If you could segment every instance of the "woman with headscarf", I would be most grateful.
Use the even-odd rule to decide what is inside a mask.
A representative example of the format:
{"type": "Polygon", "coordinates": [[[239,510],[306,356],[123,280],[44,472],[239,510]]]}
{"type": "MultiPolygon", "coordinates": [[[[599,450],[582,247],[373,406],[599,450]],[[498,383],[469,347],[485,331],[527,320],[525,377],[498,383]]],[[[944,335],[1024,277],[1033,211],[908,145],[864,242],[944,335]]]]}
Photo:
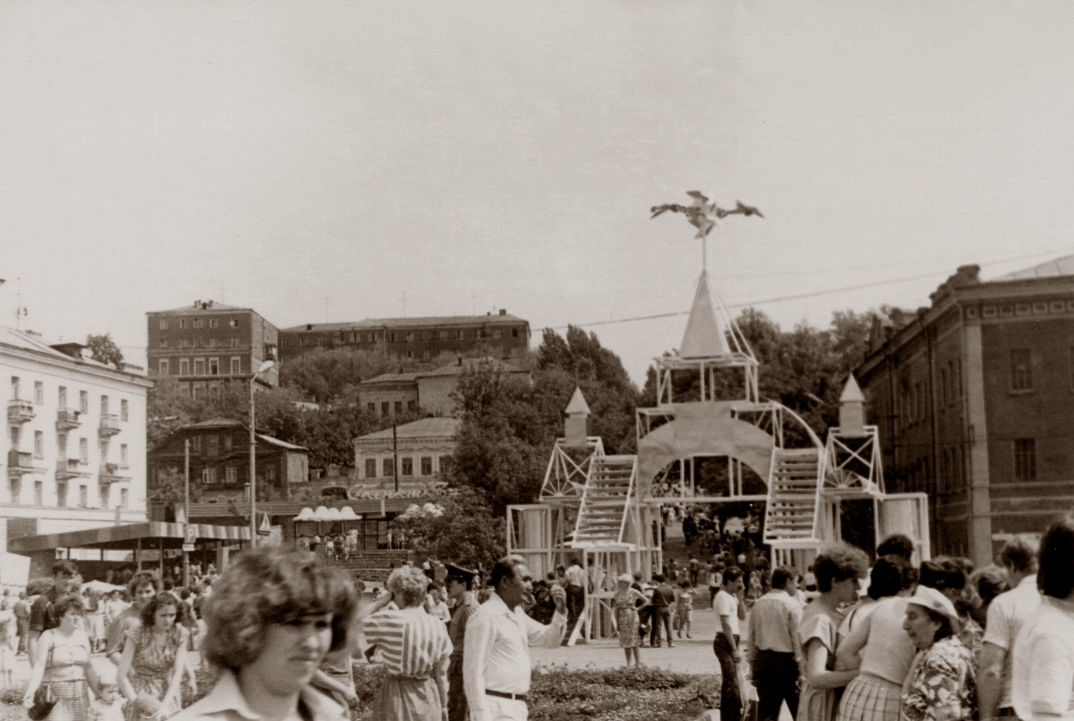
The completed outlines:
{"type": "Polygon", "coordinates": [[[265,546],[241,552],[213,586],[213,594],[204,602],[203,612],[207,629],[202,651],[208,661],[223,671],[212,690],[203,698],[172,718],[177,721],[247,721],[251,719],[314,719],[318,721],[350,721],[347,710],[310,683],[326,653],[345,644],[356,601],[343,571],[324,565],[310,553],[265,546]]]}
{"type": "Polygon", "coordinates": [[[390,592],[377,601],[373,611],[363,622],[363,634],[372,651],[370,661],[383,664],[386,674],[373,699],[373,718],[397,721],[424,721],[441,719],[448,707],[448,684],[447,675],[452,647],[445,624],[425,611],[423,607],[429,581],[421,569],[405,566],[393,570],[386,583],[390,592]]]}
{"type": "Polygon", "coordinates": [[[904,629],[918,650],[904,683],[899,717],[903,721],[969,721],[977,716],[976,687],[974,657],[957,635],[960,620],[953,604],[945,595],[933,588],[919,586],[907,602],[904,629]]]}
{"type": "Polygon", "coordinates": [[[613,602],[619,646],[624,650],[627,667],[633,658],[635,666],[640,666],[640,652],[641,640],[639,630],[640,622],[638,609],[648,603],[645,594],[632,586],[633,578],[630,573],[623,573],[618,576],[613,602]]]}

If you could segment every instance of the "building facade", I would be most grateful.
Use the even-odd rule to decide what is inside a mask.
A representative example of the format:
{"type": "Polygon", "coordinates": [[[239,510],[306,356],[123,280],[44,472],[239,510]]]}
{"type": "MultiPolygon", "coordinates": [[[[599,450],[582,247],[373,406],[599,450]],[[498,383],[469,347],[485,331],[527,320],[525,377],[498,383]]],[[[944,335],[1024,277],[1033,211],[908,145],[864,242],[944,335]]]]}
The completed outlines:
{"type": "Polygon", "coordinates": [[[399,490],[428,489],[444,482],[455,450],[457,433],[462,421],[455,418],[425,418],[391,428],[354,438],[355,464],[354,480],[360,488],[355,490],[394,489],[397,480],[399,490]],[[397,474],[395,464],[397,460],[399,465],[397,474]]]}
{"type": "Polygon", "coordinates": [[[870,422],[879,425],[888,491],[923,491],[929,495],[934,552],[970,556],[978,564],[991,562],[999,546],[1012,534],[1041,532],[1051,517],[1074,501],[1074,274],[1033,275],[981,282],[978,266],[963,266],[931,295],[931,306],[900,318],[889,328],[875,327],[867,357],[856,373],[868,404],[870,422]]]}
{"type": "Polygon", "coordinates": [[[496,314],[490,313],[478,316],[456,316],[366,319],[359,322],[307,324],[283,329],[280,333],[281,357],[285,359],[316,349],[347,348],[383,352],[402,358],[424,361],[434,361],[441,355],[460,355],[482,350],[501,359],[522,358],[528,349],[530,333],[529,322],[501,310],[496,314]]]}
{"type": "MultiPolygon", "coordinates": [[[[184,307],[147,313],[147,354],[149,375],[153,378],[172,378],[185,386],[193,397],[208,397],[218,394],[225,384],[232,381],[247,381],[264,361],[276,359],[279,340],[279,330],[254,310],[200,300],[184,307]]],[[[272,387],[278,385],[278,368],[274,367],[257,376],[257,383],[272,387]]]]}
{"type": "Polygon", "coordinates": [[[531,382],[531,373],[527,370],[518,368],[495,358],[485,357],[468,359],[458,358],[452,362],[428,371],[386,374],[361,382],[358,387],[359,402],[369,413],[384,417],[422,412],[442,416],[452,415],[456,413],[454,394],[463,373],[489,369],[525,383],[531,382]]]}
{"type": "Polygon", "coordinates": [[[66,353],[46,344],[35,334],[0,327],[0,377],[5,393],[7,432],[0,443],[0,462],[4,463],[4,482],[0,491],[0,514],[8,528],[2,539],[146,520],[146,392],[152,384],[133,366],[124,364],[118,369],[83,357],[81,345],[61,344],[66,353]]]}
{"type": "MultiPolygon", "coordinates": [[[[190,501],[196,503],[234,504],[240,509],[249,503],[249,427],[240,421],[220,418],[183,426],[163,443],[148,454],[148,491],[156,514],[160,508],[183,502],[186,448],[189,441],[190,481],[190,501]]],[[[261,434],[256,434],[257,501],[287,500],[309,482],[308,456],[306,448],[261,434]]]]}

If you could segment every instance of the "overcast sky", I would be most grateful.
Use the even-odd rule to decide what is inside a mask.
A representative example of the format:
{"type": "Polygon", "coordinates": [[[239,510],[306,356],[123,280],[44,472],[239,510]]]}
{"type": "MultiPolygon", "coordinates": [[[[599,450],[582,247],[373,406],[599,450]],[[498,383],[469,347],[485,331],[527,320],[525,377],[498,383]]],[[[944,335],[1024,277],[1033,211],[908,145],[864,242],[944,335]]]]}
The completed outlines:
{"type": "MultiPolygon", "coordinates": [[[[256,309],[278,326],[385,316],[483,313],[504,307],[539,329],[688,311],[701,260],[693,229],[679,216],[648,217],[652,204],[687,201],[684,191],[697,188],[729,207],[738,199],[761,208],[767,219],[733,217],[713,234],[709,265],[715,285],[728,305],[754,304],[787,328],[800,321],[826,327],[833,309],[917,305],[960,264],[979,263],[988,278],[1074,251],[1074,43],[1074,4],[1063,2],[637,2],[360,2],[187,0],[180,2],[0,2],[0,278],[0,324],[13,325],[19,276],[27,326],[56,341],[109,331],[131,359],[144,362],[145,313],[209,298],[256,309]]],[[[640,380],[650,357],[679,344],[685,316],[590,326],[640,380]]]]}

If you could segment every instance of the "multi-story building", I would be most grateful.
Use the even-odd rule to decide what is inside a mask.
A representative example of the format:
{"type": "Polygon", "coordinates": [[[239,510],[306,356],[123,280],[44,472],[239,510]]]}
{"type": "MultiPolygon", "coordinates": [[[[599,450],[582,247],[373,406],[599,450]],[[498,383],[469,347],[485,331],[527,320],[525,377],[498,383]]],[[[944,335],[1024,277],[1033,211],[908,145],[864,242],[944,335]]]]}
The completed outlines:
{"type": "Polygon", "coordinates": [[[119,369],[83,357],[84,346],[69,343],[51,347],[34,334],[0,327],[0,381],[5,389],[7,431],[0,442],[0,460],[4,465],[4,481],[0,486],[0,517],[6,520],[7,532],[2,539],[146,520],[145,462],[146,458],[146,393],[151,384],[134,365],[122,364],[119,369]]]}
{"type": "Polygon", "coordinates": [[[347,347],[361,350],[380,351],[402,358],[433,361],[442,354],[457,355],[483,350],[499,358],[521,358],[528,349],[530,333],[529,322],[501,310],[497,314],[474,316],[457,316],[367,319],[356,322],[332,323],[311,323],[284,329],[280,332],[281,358],[292,357],[311,350],[347,347]]]}
{"type": "Polygon", "coordinates": [[[463,373],[488,368],[512,378],[527,382],[531,380],[530,372],[490,357],[465,359],[459,358],[450,363],[429,371],[383,374],[362,382],[358,386],[359,402],[368,412],[384,417],[419,411],[436,415],[453,415],[456,411],[453,394],[463,373]]]}
{"type": "Polygon", "coordinates": [[[364,489],[394,489],[397,478],[400,489],[426,489],[439,483],[448,471],[456,445],[456,435],[462,420],[455,418],[426,418],[355,438],[353,442],[355,453],[355,480],[364,489]],[[398,458],[398,475],[394,464],[398,458]]]}
{"type": "MultiPolygon", "coordinates": [[[[153,378],[173,378],[188,388],[192,397],[209,397],[217,394],[227,382],[237,380],[247,381],[264,361],[276,358],[279,332],[277,328],[252,309],[199,300],[188,306],[168,310],[148,312],[148,339],[147,354],[149,375],[153,378]]],[[[257,376],[257,383],[273,387],[278,384],[278,369],[274,367],[257,376]]]]}
{"type": "Polygon", "coordinates": [[[855,371],[867,400],[871,422],[878,424],[889,491],[925,491],[929,496],[934,551],[970,556],[978,564],[991,562],[999,545],[1012,534],[1041,532],[1051,516],[1074,501],[1074,273],[1070,257],[1027,272],[982,283],[978,266],[963,266],[931,295],[931,305],[912,314],[896,314],[889,328],[876,325],[865,362],[855,371]]]}
{"type": "MultiPolygon", "coordinates": [[[[249,455],[250,445],[249,426],[237,420],[219,418],[183,426],[148,454],[148,493],[155,509],[183,501],[185,466],[189,441],[190,483],[190,500],[196,503],[231,503],[240,505],[249,503],[248,486],[250,478],[249,455]]],[[[306,486],[309,480],[307,449],[263,434],[256,434],[256,451],[257,497],[259,501],[288,500],[295,490],[306,486]]]]}

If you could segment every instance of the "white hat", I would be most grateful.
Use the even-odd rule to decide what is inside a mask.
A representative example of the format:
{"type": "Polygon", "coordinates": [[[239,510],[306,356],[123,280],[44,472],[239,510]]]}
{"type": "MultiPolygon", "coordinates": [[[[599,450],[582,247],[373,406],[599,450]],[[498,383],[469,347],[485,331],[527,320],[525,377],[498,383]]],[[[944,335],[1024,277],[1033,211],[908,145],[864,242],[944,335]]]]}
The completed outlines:
{"type": "Polygon", "coordinates": [[[950,621],[952,632],[957,633],[960,627],[960,621],[954,606],[950,600],[939,591],[932,588],[919,585],[915,591],[914,595],[907,600],[908,604],[918,605],[946,618],[950,621]]]}
{"type": "Polygon", "coordinates": [[[629,573],[621,573],[617,578],[617,582],[622,583],[631,584],[633,581],[633,576],[629,573]]]}

